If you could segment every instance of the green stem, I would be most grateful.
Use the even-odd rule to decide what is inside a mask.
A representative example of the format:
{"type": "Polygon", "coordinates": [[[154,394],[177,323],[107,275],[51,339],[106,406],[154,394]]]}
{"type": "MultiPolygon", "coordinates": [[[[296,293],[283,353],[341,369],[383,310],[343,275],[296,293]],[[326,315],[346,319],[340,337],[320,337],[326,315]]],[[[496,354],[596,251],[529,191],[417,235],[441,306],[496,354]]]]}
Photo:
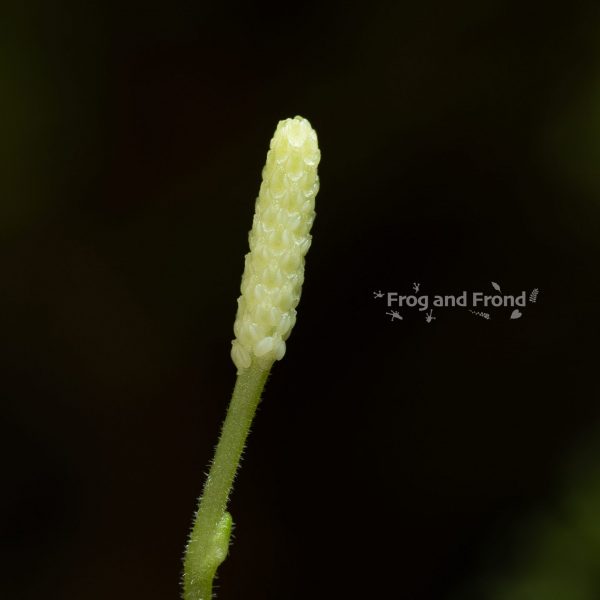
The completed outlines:
{"type": "Polygon", "coordinates": [[[256,409],[273,362],[261,362],[254,359],[250,367],[238,374],[232,397],[212,464],[206,481],[193,528],[187,547],[184,563],[184,600],[210,600],[212,596],[212,584],[217,568],[225,558],[227,553],[232,522],[231,517],[225,510],[233,482],[256,409]]]}

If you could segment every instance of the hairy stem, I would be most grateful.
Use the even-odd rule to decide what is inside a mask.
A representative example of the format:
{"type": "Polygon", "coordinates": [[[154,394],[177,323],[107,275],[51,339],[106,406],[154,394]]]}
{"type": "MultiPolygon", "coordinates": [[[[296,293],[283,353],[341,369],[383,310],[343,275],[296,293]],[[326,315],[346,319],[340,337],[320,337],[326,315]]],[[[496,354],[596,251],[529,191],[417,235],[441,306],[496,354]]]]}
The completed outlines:
{"type": "Polygon", "coordinates": [[[238,374],[232,397],[199,505],[191,535],[187,546],[184,564],[184,600],[210,600],[212,596],[212,584],[217,568],[226,557],[232,523],[231,516],[225,511],[233,482],[256,409],[273,361],[262,362],[255,358],[250,366],[238,374]]]}

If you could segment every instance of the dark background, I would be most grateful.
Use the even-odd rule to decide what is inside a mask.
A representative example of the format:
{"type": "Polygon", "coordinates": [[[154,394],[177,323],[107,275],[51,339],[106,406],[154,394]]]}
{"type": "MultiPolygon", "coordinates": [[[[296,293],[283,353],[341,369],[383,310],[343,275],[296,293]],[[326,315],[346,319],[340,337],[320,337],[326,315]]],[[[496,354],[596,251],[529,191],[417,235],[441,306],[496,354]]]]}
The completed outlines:
{"type": "MultiPolygon", "coordinates": [[[[301,113],[318,131],[322,155],[317,216],[299,317],[284,360],[275,366],[249,442],[231,505],[236,528],[231,554],[220,570],[219,598],[394,598],[409,600],[460,598],[489,578],[473,598],[522,598],[518,594],[494,595],[497,576],[509,583],[535,559],[521,556],[523,536],[534,548],[543,535],[531,528],[540,515],[562,515],[562,499],[599,471],[592,444],[599,423],[597,363],[600,160],[600,8],[597,2],[529,3],[508,1],[317,3],[106,2],[99,5],[63,0],[4,5],[0,41],[1,200],[0,204],[2,484],[0,503],[0,597],[18,599],[177,598],[185,539],[235,377],[229,351],[244,253],[268,143],[278,120],[301,113]],[[430,325],[414,310],[392,323],[373,290],[409,292],[415,280],[431,295],[491,289],[493,279],[509,294],[539,287],[540,297],[517,321],[499,309],[488,322],[459,309],[442,311],[430,325]]],[[[600,598],[599,582],[571,575],[571,600],[600,598]]],[[[599,530],[600,508],[579,521],[577,534],[599,530]]],[[[564,551],[579,556],[594,549],[574,534],[564,551]]],[[[539,530],[551,533],[558,517],[549,516],[539,530]]],[[[563,599],[553,592],[522,597],[563,599]]]]}

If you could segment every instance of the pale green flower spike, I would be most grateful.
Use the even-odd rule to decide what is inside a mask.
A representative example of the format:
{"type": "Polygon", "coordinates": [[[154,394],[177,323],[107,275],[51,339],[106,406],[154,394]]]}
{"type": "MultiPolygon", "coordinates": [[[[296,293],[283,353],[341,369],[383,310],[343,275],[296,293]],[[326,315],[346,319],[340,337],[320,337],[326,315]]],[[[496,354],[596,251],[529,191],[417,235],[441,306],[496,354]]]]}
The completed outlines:
{"type": "Polygon", "coordinates": [[[249,240],[250,250],[246,257],[234,330],[236,338],[232,343],[231,356],[239,371],[249,367],[253,357],[263,357],[272,361],[281,359],[285,353],[287,339],[295,322],[304,274],[304,259],[311,242],[310,230],[315,216],[314,205],[319,185],[317,167],[320,157],[316,134],[306,119],[297,118],[280,121],[270,145],[249,240]]]}
{"type": "Polygon", "coordinates": [[[249,238],[250,252],[246,255],[232,345],[231,354],[238,371],[236,383],[187,547],[184,565],[184,600],[208,600],[212,598],[212,584],[217,569],[227,555],[232,524],[232,519],[226,508],[233,481],[255,411],[272,364],[284,356],[287,340],[294,325],[304,276],[304,257],[311,243],[310,230],[315,216],[314,204],[319,185],[317,170],[320,157],[316,134],[307,120],[297,117],[280,121],[271,141],[249,238]]]}

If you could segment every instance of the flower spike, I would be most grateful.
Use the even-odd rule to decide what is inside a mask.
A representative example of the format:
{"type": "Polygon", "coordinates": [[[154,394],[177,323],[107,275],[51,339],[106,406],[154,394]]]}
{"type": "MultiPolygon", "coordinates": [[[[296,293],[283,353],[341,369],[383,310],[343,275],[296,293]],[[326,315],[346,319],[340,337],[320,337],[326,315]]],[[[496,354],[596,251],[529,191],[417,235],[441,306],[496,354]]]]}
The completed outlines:
{"type": "Polygon", "coordinates": [[[282,358],[286,350],[286,342],[296,321],[296,308],[299,302],[304,275],[304,258],[311,244],[310,230],[315,216],[314,205],[319,186],[317,171],[320,155],[316,133],[306,118],[297,117],[280,121],[270,144],[252,226],[249,236],[250,251],[246,256],[234,329],[235,338],[232,342],[231,357],[239,372],[248,368],[255,357],[271,363],[282,358]]]}

